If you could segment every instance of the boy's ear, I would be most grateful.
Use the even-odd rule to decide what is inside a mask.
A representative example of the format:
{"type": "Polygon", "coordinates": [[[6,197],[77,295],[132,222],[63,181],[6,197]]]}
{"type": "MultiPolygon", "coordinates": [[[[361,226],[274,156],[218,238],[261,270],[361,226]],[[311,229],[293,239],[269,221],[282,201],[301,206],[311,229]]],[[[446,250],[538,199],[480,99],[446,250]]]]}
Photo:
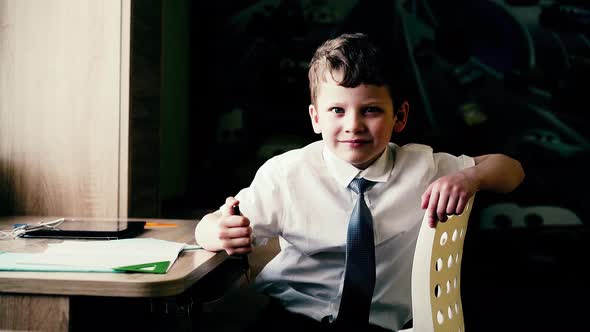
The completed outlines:
{"type": "Polygon", "coordinates": [[[316,134],[320,134],[321,133],[321,129],[319,125],[319,121],[318,112],[314,105],[310,103],[309,108],[309,113],[311,120],[313,129],[316,134]]]}
{"type": "Polygon", "coordinates": [[[401,132],[405,128],[408,118],[409,113],[409,109],[410,107],[408,102],[404,101],[397,111],[395,115],[395,123],[393,128],[394,132],[401,132]]]}

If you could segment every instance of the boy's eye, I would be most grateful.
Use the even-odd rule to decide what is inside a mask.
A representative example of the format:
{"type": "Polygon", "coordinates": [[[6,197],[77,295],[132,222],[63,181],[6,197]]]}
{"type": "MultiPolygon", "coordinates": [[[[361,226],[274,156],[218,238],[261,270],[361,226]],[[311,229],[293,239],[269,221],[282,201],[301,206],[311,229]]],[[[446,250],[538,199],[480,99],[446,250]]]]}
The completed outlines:
{"type": "Polygon", "coordinates": [[[344,113],[344,109],[343,109],[339,107],[334,107],[330,109],[330,112],[337,114],[342,114],[344,113]]]}
{"type": "Polygon", "coordinates": [[[368,114],[382,113],[384,111],[381,108],[377,107],[368,107],[364,109],[363,108],[363,113],[368,114]]]}

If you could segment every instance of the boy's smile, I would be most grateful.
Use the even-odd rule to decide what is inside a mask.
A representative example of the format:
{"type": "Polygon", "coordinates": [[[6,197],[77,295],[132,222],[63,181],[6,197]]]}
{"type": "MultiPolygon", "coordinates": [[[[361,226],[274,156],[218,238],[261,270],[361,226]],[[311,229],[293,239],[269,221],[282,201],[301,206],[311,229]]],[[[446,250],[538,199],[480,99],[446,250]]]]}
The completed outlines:
{"type": "MultiPolygon", "coordinates": [[[[319,86],[316,103],[309,106],[309,112],[315,133],[321,133],[327,147],[340,158],[360,169],[364,169],[371,165],[381,154],[388,145],[393,131],[399,132],[404,128],[409,107],[407,103],[403,103],[398,112],[394,114],[392,100],[388,88],[384,86],[368,85],[362,85],[352,88],[340,86],[328,72],[326,76],[319,86]]],[[[338,73],[334,73],[335,78],[339,80],[338,73]]]]}

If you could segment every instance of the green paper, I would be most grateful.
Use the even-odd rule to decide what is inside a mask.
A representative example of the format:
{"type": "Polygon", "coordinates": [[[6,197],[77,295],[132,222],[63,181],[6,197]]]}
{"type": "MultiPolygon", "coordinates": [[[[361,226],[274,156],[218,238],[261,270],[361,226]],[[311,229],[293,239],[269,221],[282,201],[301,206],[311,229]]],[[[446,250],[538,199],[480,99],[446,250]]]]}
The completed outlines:
{"type": "Polygon", "coordinates": [[[166,273],[170,264],[170,261],[161,261],[159,262],[148,263],[142,264],[134,265],[118,267],[112,269],[116,271],[135,272],[149,273],[162,274],[166,273]]]}

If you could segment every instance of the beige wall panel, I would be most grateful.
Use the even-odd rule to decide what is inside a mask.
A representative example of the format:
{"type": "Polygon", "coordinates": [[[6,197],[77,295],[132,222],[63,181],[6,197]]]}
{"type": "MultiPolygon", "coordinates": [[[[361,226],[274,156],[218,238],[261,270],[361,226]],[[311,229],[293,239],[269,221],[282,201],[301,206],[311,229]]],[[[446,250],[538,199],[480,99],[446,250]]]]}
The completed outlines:
{"type": "Polygon", "coordinates": [[[129,2],[116,0],[103,1],[87,0],[0,0],[0,185],[10,198],[18,213],[45,215],[84,216],[116,216],[127,211],[119,211],[120,202],[125,205],[126,199],[120,197],[121,186],[120,179],[127,180],[127,159],[121,160],[120,135],[128,135],[128,98],[129,16],[129,2]]]}

